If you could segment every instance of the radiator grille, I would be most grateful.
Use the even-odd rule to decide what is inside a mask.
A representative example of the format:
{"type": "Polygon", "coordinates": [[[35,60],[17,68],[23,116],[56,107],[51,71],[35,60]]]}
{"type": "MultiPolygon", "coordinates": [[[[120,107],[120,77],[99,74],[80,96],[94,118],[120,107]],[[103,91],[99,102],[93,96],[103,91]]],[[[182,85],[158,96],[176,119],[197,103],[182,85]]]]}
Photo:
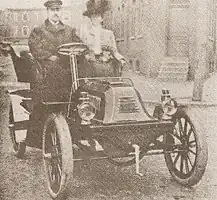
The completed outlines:
{"type": "Polygon", "coordinates": [[[134,97],[120,97],[119,100],[119,113],[138,113],[139,111],[139,110],[138,106],[134,97]]]}

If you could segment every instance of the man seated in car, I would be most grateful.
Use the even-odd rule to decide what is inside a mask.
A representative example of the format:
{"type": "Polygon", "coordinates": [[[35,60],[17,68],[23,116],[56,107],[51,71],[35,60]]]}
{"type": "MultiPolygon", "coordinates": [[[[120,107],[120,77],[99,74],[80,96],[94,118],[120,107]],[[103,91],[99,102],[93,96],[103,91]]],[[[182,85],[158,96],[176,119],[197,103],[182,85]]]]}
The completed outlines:
{"type": "MultiPolygon", "coordinates": [[[[47,9],[47,18],[43,24],[39,27],[33,29],[30,35],[28,44],[29,44],[30,51],[36,61],[36,65],[32,66],[32,72],[34,75],[34,80],[32,85],[30,85],[33,96],[33,110],[30,115],[30,121],[38,121],[38,124],[29,124],[30,128],[29,130],[34,129],[27,134],[27,141],[31,141],[38,140],[37,134],[34,134],[34,132],[42,132],[41,127],[43,127],[43,124],[46,119],[46,112],[43,111],[43,107],[40,102],[69,102],[70,91],[72,84],[72,77],[70,68],[69,63],[69,56],[61,57],[58,53],[58,47],[63,44],[70,43],[80,43],[82,42],[76,34],[76,30],[64,24],[61,20],[62,0],[48,0],[44,5],[47,9]],[[44,114],[42,117],[42,112],[44,114]]],[[[82,76],[82,70],[85,71],[83,67],[84,65],[81,63],[79,64],[83,66],[79,69],[80,76],[82,76]]],[[[82,58],[78,60],[82,63],[82,58]]]]}
{"type": "MultiPolygon", "coordinates": [[[[90,62],[92,64],[90,68],[92,69],[92,74],[88,74],[91,76],[108,77],[120,76],[119,69],[125,62],[124,57],[118,52],[116,44],[115,39],[114,33],[110,30],[106,29],[102,27],[103,14],[110,9],[110,5],[108,0],[89,0],[86,4],[87,10],[82,14],[89,18],[91,22],[90,26],[85,30],[81,31],[81,37],[83,41],[90,49],[90,53],[86,57],[90,62]]],[[[88,71],[91,72],[91,70],[88,71]]]]}
{"type": "MultiPolygon", "coordinates": [[[[39,27],[34,28],[31,33],[29,39],[29,43],[30,51],[37,62],[37,66],[32,69],[35,75],[34,85],[33,86],[34,100],[45,101],[68,101],[67,97],[70,91],[71,83],[71,76],[69,64],[67,57],[60,62],[60,58],[57,51],[59,46],[63,44],[77,42],[82,42],[76,34],[76,30],[64,24],[61,20],[62,0],[48,0],[44,5],[47,9],[47,18],[43,24],[39,27]]],[[[82,73],[82,67],[78,72],[82,73]]]]}

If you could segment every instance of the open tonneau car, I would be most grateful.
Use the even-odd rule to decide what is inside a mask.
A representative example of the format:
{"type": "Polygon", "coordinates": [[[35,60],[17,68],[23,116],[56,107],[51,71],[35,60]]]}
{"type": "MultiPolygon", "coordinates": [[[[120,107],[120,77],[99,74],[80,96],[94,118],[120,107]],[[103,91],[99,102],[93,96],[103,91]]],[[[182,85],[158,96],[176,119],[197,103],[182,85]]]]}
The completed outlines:
{"type": "MultiPolygon", "coordinates": [[[[71,87],[68,92],[68,99],[60,102],[54,101],[42,101],[33,107],[32,94],[29,89],[9,91],[11,98],[10,123],[10,132],[15,155],[21,159],[24,155],[26,146],[42,149],[42,154],[44,162],[44,168],[46,173],[49,193],[52,198],[56,198],[62,195],[69,179],[73,174],[73,163],[79,161],[93,159],[107,159],[112,163],[119,166],[126,166],[135,164],[137,174],[142,175],[140,171],[140,161],[144,155],[150,155],[163,154],[165,158],[166,164],[171,174],[176,181],[185,186],[192,186],[198,183],[204,173],[207,161],[207,148],[206,143],[200,131],[194,127],[194,125],[189,117],[170,96],[167,90],[163,90],[161,102],[155,108],[153,114],[149,114],[144,106],[140,94],[135,88],[132,81],[128,79],[120,77],[115,77],[79,78],[76,57],[86,51],[86,45],[77,43],[63,45],[59,49],[59,54],[69,56],[71,63],[70,68],[72,80],[71,87]],[[38,117],[30,117],[33,112],[38,113],[38,117]]],[[[22,53],[20,58],[16,57],[11,49],[16,69],[21,69],[19,64],[23,62],[29,57],[31,62],[24,62],[30,66],[33,60],[29,52],[22,53]]],[[[27,81],[24,76],[22,80],[22,73],[18,74],[18,81],[27,81]]],[[[28,65],[24,67],[31,69],[28,65]]]]}

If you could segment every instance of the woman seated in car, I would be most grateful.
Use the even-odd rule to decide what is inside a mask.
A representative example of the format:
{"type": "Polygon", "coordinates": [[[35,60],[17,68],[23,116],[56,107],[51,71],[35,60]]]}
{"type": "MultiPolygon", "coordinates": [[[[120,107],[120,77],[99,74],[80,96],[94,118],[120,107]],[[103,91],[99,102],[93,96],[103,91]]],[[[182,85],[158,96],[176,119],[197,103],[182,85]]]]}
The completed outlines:
{"type": "Polygon", "coordinates": [[[103,15],[105,12],[109,10],[110,6],[109,2],[106,0],[89,0],[86,5],[87,9],[83,14],[89,18],[91,22],[89,26],[86,30],[82,32],[81,37],[83,41],[90,49],[90,53],[86,57],[90,64],[90,68],[89,76],[100,77],[112,77],[121,75],[120,70],[125,62],[124,57],[118,52],[115,39],[114,33],[110,30],[106,29],[102,27],[103,15]]]}

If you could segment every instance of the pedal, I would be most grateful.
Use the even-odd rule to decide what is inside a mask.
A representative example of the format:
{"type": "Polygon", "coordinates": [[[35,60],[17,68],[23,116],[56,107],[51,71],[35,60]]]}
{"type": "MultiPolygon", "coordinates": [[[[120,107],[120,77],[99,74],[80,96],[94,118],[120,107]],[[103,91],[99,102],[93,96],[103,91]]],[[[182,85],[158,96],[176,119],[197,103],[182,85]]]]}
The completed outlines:
{"type": "Polygon", "coordinates": [[[95,143],[95,147],[96,151],[104,151],[103,147],[100,145],[98,141],[94,139],[95,143]]]}
{"type": "Polygon", "coordinates": [[[90,147],[91,146],[88,140],[80,140],[80,143],[85,146],[90,147]]]}

